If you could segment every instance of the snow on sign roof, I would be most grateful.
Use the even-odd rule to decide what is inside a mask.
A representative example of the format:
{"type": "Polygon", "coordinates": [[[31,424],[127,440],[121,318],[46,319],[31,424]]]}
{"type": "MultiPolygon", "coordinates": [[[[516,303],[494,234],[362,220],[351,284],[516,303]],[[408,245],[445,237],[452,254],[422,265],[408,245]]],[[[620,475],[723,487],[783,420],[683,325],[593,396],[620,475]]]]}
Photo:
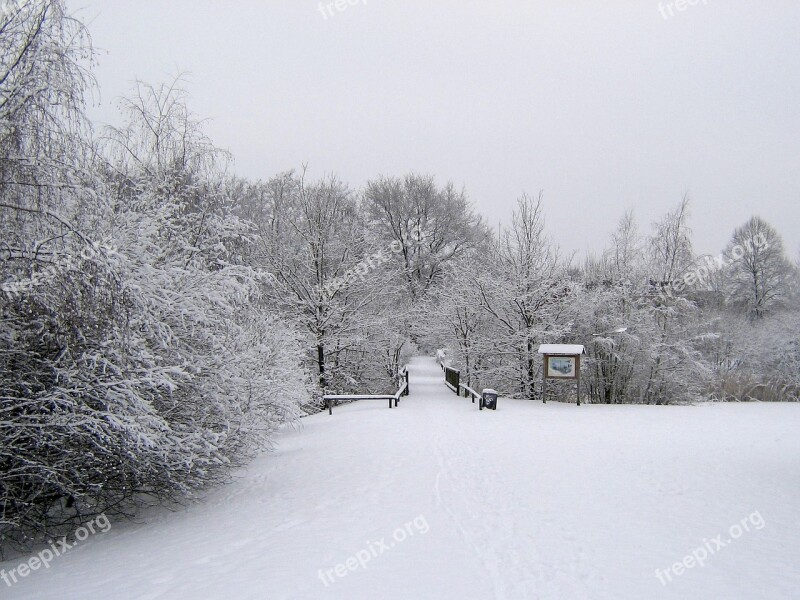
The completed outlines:
{"type": "Polygon", "coordinates": [[[538,349],[538,353],[543,354],[554,354],[577,355],[585,353],[583,345],[575,344],[541,344],[538,349]]]}

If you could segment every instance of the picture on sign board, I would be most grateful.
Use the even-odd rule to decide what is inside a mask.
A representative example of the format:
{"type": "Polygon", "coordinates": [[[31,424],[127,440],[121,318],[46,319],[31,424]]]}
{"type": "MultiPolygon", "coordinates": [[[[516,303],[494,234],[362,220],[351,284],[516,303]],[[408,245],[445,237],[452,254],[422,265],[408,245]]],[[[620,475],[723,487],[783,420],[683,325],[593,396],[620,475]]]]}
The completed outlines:
{"type": "Polygon", "coordinates": [[[576,378],[576,357],[568,356],[564,357],[554,356],[549,356],[547,363],[547,377],[556,378],[576,378]]]}

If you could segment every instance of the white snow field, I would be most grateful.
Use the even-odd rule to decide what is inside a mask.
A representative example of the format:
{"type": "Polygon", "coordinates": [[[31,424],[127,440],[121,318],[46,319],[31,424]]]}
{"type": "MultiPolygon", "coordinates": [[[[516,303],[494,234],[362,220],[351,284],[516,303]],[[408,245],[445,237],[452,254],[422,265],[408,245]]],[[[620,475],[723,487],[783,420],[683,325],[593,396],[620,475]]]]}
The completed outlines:
{"type": "MultiPolygon", "coordinates": [[[[256,459],[232,484],[211,492],[204,501],[177,512],[153,511],[140,523],[116,523],[9,587],[0,579],[1,599],[406,599],[800,599],[800,406],[796,404],[717,404],[692,407],[581,406],[500,399],[497,411],[478,411],[477,405],[448,391],[433,359],[417,358],[411,365],[411,395],[390,411],[384,401],[362,401],[304,419],[300,428],[280,434],[276,451],[256,459]]],[[[0,564],[8,572],[27,556],[0,564]]]]}

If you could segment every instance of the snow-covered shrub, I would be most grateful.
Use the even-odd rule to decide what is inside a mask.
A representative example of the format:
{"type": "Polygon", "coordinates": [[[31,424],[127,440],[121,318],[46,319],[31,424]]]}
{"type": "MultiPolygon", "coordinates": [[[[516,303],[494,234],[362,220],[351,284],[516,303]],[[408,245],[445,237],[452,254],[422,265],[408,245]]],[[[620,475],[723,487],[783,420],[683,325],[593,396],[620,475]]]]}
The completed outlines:
{"type": "Polygon", "coordinates": [[[298,417],[310,397],[297,334],[263,305],[263,276],[237,260],[237,251],[246,243],[250,225],[234,216],[219,154],[202,134],[174,88],[141,87],[128,105],[130,119],[126,127],[109,134],[104,145],[105,158],[78,165],[66,162],[61,175],[2,163],[8,176],[27,179],[17,184],[3,183],[0,217],[6,248],[2,266],[0,357],[0,549],[60,534],[93,515],[127,513],[143,502],[179,500],[226,478],[228,470],[270,443],[272,431],[298,417]],[[52,182],[59,177],[70,185],[52,182]]]}

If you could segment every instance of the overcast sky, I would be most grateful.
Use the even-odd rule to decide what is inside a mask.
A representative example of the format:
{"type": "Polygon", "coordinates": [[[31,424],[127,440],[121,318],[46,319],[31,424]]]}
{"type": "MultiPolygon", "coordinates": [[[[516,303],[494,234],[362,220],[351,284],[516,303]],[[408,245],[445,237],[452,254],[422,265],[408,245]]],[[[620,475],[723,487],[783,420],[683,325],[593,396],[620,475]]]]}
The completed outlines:
{"type": "Polygon", "coordinates": [[[358,189],[371,177],[421,171],[464,187],[478,209],[493,224],[508,220],[518,195],[544,193],[549,235],[566,251],[599,251],[624,211],[633,208],[642,231],[689,193],[696,252],[718,254],[738,225],[757,213],[774,225],[783,236],[792,260],[800,249],[800,2],[700,0],[694,6],[679,0],[596,1],[340,0],[338,9],[333,0],[153,0],[119,1],[70,0],[70,5],[88,25],[100,54],[96,73],[101,95],[89,112],[96,121],[118,122],[113,99],[128,92],[135,77],[155,84],[187,71],[193,113],[211,119],[206,130],[216,144],[233,152],[237,174],[263,179],[308,162],[313,176],[334,173],[358,189]]]}

